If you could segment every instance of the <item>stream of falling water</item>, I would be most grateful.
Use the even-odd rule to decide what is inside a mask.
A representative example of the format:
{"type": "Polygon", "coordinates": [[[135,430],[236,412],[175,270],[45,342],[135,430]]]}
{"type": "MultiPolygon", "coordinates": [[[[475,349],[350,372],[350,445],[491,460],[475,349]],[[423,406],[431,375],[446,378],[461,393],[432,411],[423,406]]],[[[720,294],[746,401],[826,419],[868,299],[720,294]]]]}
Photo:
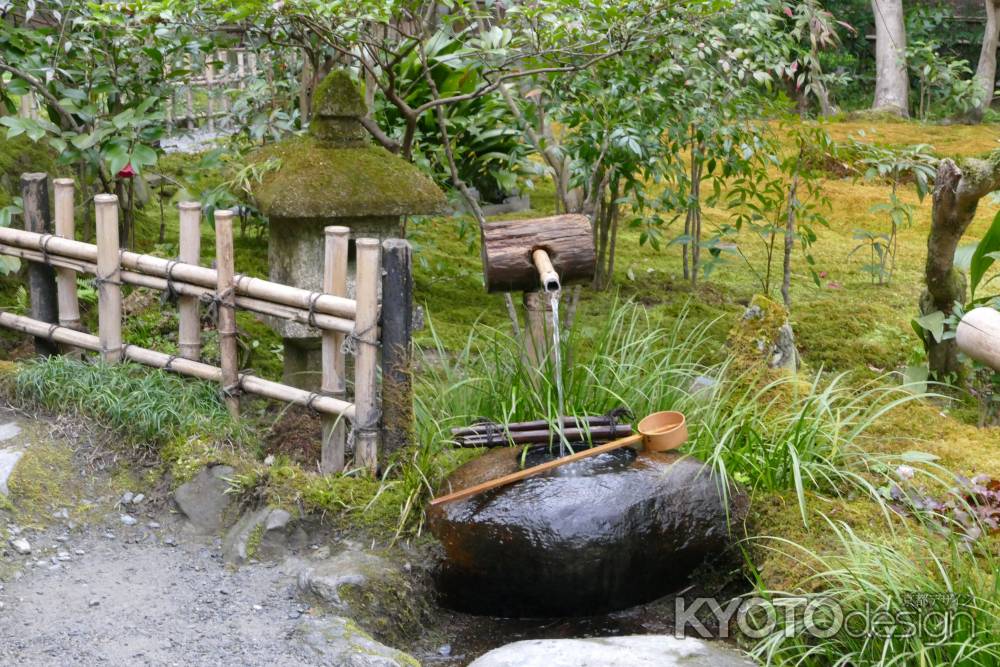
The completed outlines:
{"type": "Polygon", "coordinates": [[[551,307],[552,333],[552,354],[557,394],[557,404],[556,427],[559,437],[559,457],[565,456],[571,449],[565,434],[562,418],[565,414],[563,380],[561,352],[561,341],[559,315],[559,305],[561,290],[554,290],[548,293],[551,307]]]}

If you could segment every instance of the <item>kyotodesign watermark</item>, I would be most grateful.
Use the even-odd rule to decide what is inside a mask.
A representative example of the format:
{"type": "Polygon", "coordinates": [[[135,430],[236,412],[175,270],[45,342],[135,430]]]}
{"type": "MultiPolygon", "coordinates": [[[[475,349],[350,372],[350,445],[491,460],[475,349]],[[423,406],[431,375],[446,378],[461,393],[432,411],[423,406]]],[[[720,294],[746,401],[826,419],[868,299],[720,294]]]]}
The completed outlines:
{"type": "Polygon", "coordinates": [[[760,639],[781,632],[785,637],[808,636],[823,640],[841,634],[851,638],[874,637],[918,637],[927,642],[945,641],[960,628],[963,634],[974,632],[975,617],[970,610],[971,598],[962,594],[913,592],[904,594],[890,605],[873,601],[847,606],[832,597],[820,595],[796,597],[790,596],[772,598],[752,597],[721,600],[715,598],[677,599],[675,603],[675,637],[726,638],[738,634],[751,639],[760,639]]]}

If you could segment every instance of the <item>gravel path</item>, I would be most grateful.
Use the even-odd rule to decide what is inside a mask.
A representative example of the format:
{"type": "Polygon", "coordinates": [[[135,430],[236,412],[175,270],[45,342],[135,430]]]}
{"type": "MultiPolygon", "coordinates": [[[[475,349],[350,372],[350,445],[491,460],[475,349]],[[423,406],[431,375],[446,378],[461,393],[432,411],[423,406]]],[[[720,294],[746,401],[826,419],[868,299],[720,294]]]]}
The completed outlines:
{"type": "Polygon", "coordinates": [[[180,541],[155,523],[130,526],[90,527],[76,533],[54,530],[27,536],[33,553],[17,557],[22,568],[0,590],[0,665],[309,665],[287,638],[300,615],[309,610],[294,595],[294,582],[277,566],[269,564],[252,565],[233,572],[222,564],[219,546],[180,541]]]}

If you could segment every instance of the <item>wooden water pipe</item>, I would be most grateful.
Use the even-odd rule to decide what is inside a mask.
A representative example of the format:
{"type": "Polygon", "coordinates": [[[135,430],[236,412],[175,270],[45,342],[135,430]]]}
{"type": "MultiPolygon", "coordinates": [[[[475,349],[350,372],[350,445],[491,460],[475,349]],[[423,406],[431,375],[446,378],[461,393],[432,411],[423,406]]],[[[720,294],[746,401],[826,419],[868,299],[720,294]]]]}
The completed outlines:
{"type": "Polygon", "coordinates": [[[996,371],[1000,371],[1000,311],[986,307],[980,307],[967,312],[959,323],[956,332],[956,343],[960,351],[975,360],[988,366],[996,371]]]}
{"type": "Polygon", "coordinates": [[[542,278],[542,273],[550,277],[553,273],[560,286],[589,281],[593,278],[596,261],[591,225],[586,215],[568,214],[538,219],[487,222],[483,227],[482,255],[485,285],[488,292],[534,292],[547,287],[542,278]]]}
{"type": "Polygon", "coordinates": [[[505,292],[522,291],[527,323],[526,351],[531,362],[537,366],[542,363],[551,338],[545,331],[552,303],[547,294],[559,292],[565,285],[590,281],[594,275],[596,263],[592,229],[588,218],[577,213],[536,219],[496,221],[483,225],[482,252],[485,288],[490,292],[505,292]]]}

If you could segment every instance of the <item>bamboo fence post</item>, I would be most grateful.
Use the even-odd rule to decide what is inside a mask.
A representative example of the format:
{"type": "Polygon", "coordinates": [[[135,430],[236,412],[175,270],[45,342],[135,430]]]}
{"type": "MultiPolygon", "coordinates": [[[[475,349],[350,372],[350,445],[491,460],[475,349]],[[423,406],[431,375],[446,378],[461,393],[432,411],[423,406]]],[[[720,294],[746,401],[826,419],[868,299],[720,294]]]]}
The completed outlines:
{"type": "MultiPolygon", "coordinates": [[[[29,173],[21,175],[21,191],[23,203],[23,219],[25,231],[46,234],[53,232],[49,206],[48,176],[44,173],[29,173]]],[[[53,268],[46,263],[31,262],[28,267],[28,284],[31,316],[35,319],[53,324],[58,323],[58,314],[55,275],[53,268]]],[[[59,353],[58,347],[49,340],[35,337],[35,350],[37,354],[47,356],[59,353]]]]}
{"type": "MultiPolygon", "coordinates": [[[[195,296],[179,296],[178,301],[179,320],[178,351],[180,356],[188,359],[199,360],[201,350],[200,335],[201,331],[199,301],[195,296]]],[[[198,202],[179,202],[179,261],[190,264],[199,264],[201,240],[200,235],[201,208],[198,202]]],[[[168,285],[172,277],[167,275],[168,285]]]]}
{"type": "Polygon", "coordinates": [[[118,211],[118,198],[111,194],[99,194],[94,197],[96,213],[97,257],[96,283],[98,289],[99,311],[99,336],[101,357],[107,363],[118,363],[122,357],[122,306],[118,211]]]}
{"type": "MultiPolygon", "coordinates": [[[[59,323],[62,326],[78,330],[82,329],[76,283],[77,273],[70,268],[56,268],[59,323]]],[[[55,235],[71,239],[75,238],[74,202],[75,186],[74,179],[60,178],[54,180],[55,224],[55,235]]],[[[76,356],[80,356],[82,350],[72,350],[76,356]]]]}
{"type": "Polygon", "coordinates": [[[239,381],[235,313],[235,294],[233,232],[232,225],[233,211],[216,209],[215,214],[217,289],[217,316],[220,351],[221,379],[222,390],[228,410],[234,419],[239,418],[239,381]]]}
{"type": "Polygon", "coordinates": [[[355,418],[353,426],[356,462],[367,469],[373,474],[377,473],[378,460],[379,418],[376,389],[377,376],[378,316],[378,291],[380,280],[380,244],[377,239],[362,238],[356,240],[356,287],[357,309],[353,339],[356,345],[355,360],[355,418]]]}
{"type": "Polygon", "coordinates": [[[246,70],[244,60],[244,54],[243,50],[236,51],[238,79],[238,86],[241,90],[245,88],[245,82],[246,70]]]}
{"type": "MultiPolygon", "coordinates": [[[[204,75],[206,83],[205,88],[206,94],[207,127],[209,132],[214,132],[215,128],[215,113],[214,96],[215,92],[214,79],[214,66],[212,61],[208,60],[205,65],[204,75]]],[[[213,54],[207,58],[214,58],[213,54]]]]}
{"type": "Polygon", "coordinates": [[[383,458],[410,443],[413,420],[413,408],[411,356],[413,297],[413,282],[410,243],[403,239],[391,238],[382,242],[383,257],[381,326],[382,370],[381,404],[382,408],[381,454],[383,458]]]}
{"type": "MultiPolygon", "coordinates": [[[[347,297],[347,276],[349,227],[329,226],[325,228],[325,246],[323,292],[343,297],[347,297]]],[[[322,336],[322,393],[343,400],[346,394],[345,359],[342,348],[345,336],[341,333],[324,329],[322,336]]],[[[346,426],[343,419],[336,416],[324,415],[322,422],[322,441],[320,469],[325,474],[341,471],[344,467],[345,456],[346,426]]]]}

